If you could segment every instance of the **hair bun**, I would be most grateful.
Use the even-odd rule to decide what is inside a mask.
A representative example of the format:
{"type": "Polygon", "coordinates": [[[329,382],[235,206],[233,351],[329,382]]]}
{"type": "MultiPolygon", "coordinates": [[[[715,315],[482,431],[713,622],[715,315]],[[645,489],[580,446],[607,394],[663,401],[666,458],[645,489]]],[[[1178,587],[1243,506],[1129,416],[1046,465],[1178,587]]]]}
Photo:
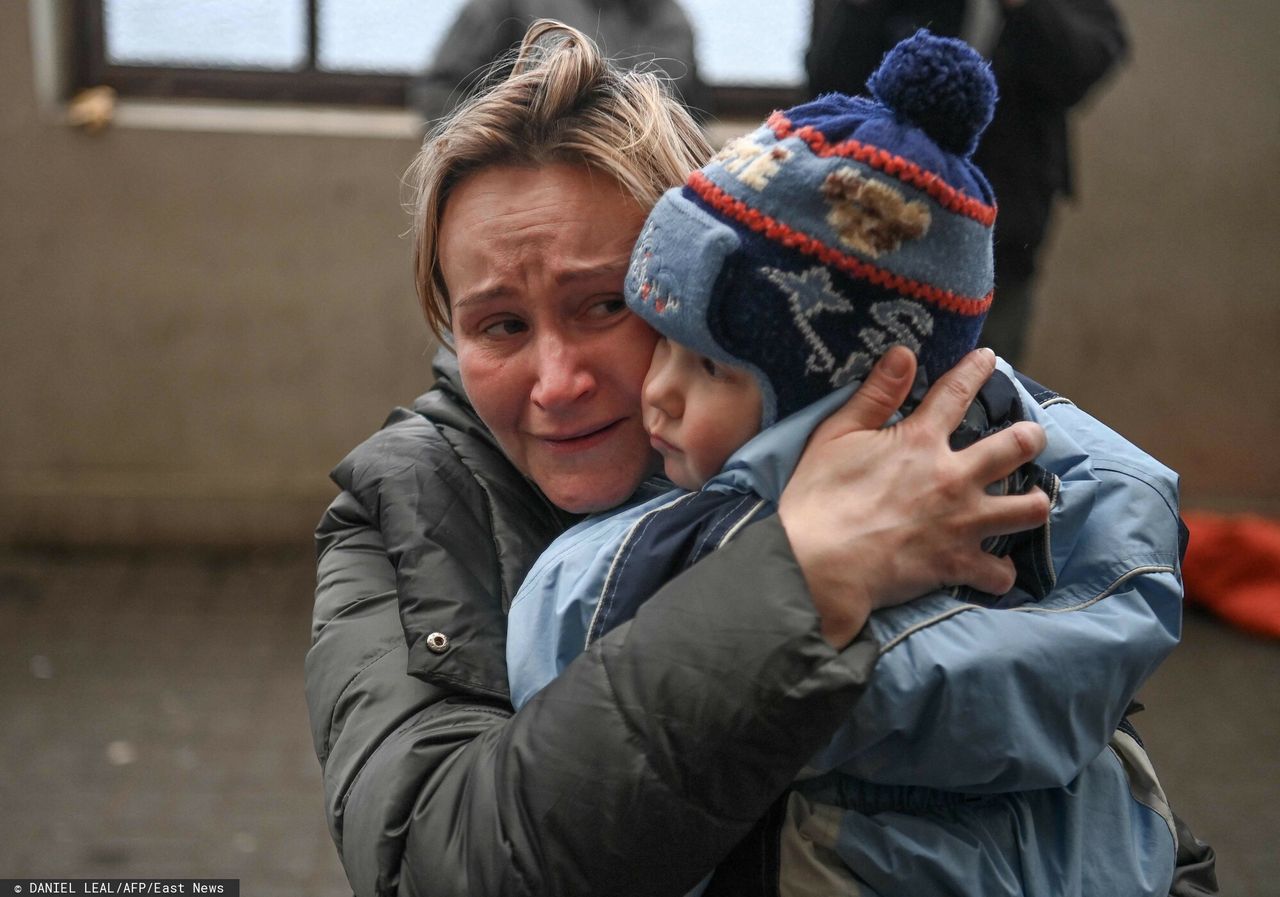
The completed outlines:
{"type": "Polygon", "coordinates": [[[991,120],[997,96],[996,84],[988,63],[963,40],[940,37],[922,29],[889,51],[866,83],[874,97],[899,117],[919,127],[941,148],[968,158],[976,148],[980,136],[991,120]]]}

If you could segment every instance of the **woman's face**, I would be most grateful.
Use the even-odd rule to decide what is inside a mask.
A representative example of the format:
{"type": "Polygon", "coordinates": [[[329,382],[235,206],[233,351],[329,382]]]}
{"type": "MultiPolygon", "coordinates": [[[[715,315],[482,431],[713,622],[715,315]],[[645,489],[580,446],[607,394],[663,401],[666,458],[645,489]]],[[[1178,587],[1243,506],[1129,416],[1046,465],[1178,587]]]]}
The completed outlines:
{"type": "Polygon", "coordinates": [[[440,267],[450,301],[453,333],[463,384],[475,408],[511,461],[559,507],[579,513],[611,508],[626,499],[655,464],[640,413],[640,394],[656,338],[654,331],[628,311],[621,292],[630,254],[647,212],[606,176],[578,166],[555,164],[539,168],[495,166],[471,174],[451,191],[438,233],[440,267]]]}

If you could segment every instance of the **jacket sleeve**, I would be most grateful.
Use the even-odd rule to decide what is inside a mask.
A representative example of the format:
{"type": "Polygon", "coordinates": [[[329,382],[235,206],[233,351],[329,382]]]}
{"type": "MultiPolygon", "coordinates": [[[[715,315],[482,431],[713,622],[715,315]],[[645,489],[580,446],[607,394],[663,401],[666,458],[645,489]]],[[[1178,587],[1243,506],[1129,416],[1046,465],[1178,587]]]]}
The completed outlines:
{"type": "Polygon", "coordinates": [[[1050,443],[1039,462],[1060,476],[1063,484],[1050,520],[1056,587],[1042,602],[1008,610],[979,607],[940,593],[873,615],[870,628],[883,647],[875,679],[832,744],[815,762],[819,768],[839,767],[865,781],[976,792],[999,792],[1066,786],[1105,747],[1139,687],[1177,643],[1182,622],[1176,475],[1071,404],[1056,399],[1047,410],[1035,406],[1033,417],[1045,426],[1050,443]]]}
{"type": "Polygon", "coordinates": [[[1124,57],[1127,51],[1126,33],[1118,13],[1109,0],[1028,0],[1007,13],[999,51],[1009,53],[1012,72],[1035,88],[1039,94],[1064,108],[1072,107],[1124,57]]]}
{"type": "Polygon", "coordinates": [[[319,565],[312,647],[307,656],[307,694],[317,754],[322,762],[330,827],[355,894],[509,895],[680,895],[697,881],[746,833],[856,702],[875,659],[875,643],[861,639],[838,654],[826,645],[784,533],[777,521],[765,521],[664,588],[633,620],[599,641],[517,714],[505,702],[406,675],[407,653],[397,605],[396,578],[380,532],[359,502],[345,492],[331,506],[318,530],[319,565]]]}

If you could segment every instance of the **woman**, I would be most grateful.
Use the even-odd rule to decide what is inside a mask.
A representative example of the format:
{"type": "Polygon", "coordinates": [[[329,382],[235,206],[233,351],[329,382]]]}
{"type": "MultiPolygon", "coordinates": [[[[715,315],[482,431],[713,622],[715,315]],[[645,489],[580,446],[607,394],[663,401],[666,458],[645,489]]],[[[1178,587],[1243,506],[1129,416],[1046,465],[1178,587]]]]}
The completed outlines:
{"type": "Polygon", "coordinates": [[[816,432],[773,520],[763,521],[662,590],[633,622],[602,640],[516,715],[510,710],[503,654],[506,606],[538,552],[577,515],[614,506],[639,488],[654,463],[638,419],[638,395],[655,337],[625,311],[622,276],[647,207],[709,155],[698,129],[650,76],[616,73],[577,32],[544,23],[531,29],[512,77],[459,110],[427,143],[417,163],[417,281],[429,323],[457,352],[436,358],[437,385],[350,455],[333,473],[343,490],[319,525],[319,585],[306,680],[316,746],[324,771],[330,827],[356,894],[681,894],[744,837],[857,699],[874,663],[875,644],[853,630],[868,610],[954,582],[1001,594],[1013,584],[1012,566],[978,550],[982,537],[1042,524],[1049,510],[1044,495],[995,498],[982,487],[1038,454],[1044,437],[1035,425],[1019,425],[960,453],[951,453],[945,439],[992,368],[991,357],[977,352],[937,385],[911,420],[879,431],[911,386],[915,363],[904,349],[891,352],[851,403],[816,432]]]}

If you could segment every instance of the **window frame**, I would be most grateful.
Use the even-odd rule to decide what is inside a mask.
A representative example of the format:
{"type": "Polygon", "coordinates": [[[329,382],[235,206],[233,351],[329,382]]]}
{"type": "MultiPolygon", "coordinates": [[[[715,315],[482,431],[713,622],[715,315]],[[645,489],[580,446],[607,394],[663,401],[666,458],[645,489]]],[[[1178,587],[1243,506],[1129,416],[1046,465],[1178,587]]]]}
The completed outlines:
{"type": "MultiPolygon", "coordinates": [[[[357,106],[407,109],[409,92],[416,75],[404,74],[323,71],[316,66],[318,39],[317,27],[319,0],[306,0],[307,32],[306,58],[302,68],[290,71],[250,68],[112,64],[106,58],[104,0],[73,0],[74,46],[74,87],[78,89],[101,85],[110,86],[123,98],[162,99],[205,99],[290,104],[357,106]]],[[[803,86],[709,85],[713,117],[759,117],[774,109],[791,106],[803,99],[803,86]]]]}

